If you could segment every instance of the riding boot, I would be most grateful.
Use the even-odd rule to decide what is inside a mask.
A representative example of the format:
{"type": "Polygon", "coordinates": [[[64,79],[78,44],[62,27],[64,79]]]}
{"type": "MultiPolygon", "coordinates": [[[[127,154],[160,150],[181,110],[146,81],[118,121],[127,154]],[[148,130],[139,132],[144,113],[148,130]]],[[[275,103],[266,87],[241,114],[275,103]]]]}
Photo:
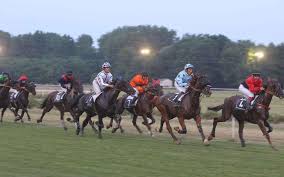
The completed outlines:
{"type": "Polygon", "coordinates": [[[254,104],[251,104],[253,100],[253,97],[249,97],[247,103],[245,113],[246,111],[246,113],[250,111],[254,108],[254,104]]]}

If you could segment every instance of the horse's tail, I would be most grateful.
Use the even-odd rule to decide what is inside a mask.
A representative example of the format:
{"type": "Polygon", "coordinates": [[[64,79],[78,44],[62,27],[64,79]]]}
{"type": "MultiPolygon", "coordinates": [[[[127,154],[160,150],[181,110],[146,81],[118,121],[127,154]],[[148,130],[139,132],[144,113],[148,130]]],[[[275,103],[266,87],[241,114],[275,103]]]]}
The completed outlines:
{"type": "Polygon", "coordinates": [[[219,105],[214,107],[208,107],[208,110],[211,110],[216,112],[222,110],[224,108],[224,104],[219,105]]]}
{"type": "Polygon", "coordinates": [[[48,101],[48,97],[46,97],[42,103],[40,107],[41,109],[45,108],[48,101]]]}
{"type": "Polygon", "coordinates": [[[77,96],[73,101],[71,105],[71,109],[72,109],[78,104],[81,97],[85,95],[83,94],[81,94],[77,96]]]}

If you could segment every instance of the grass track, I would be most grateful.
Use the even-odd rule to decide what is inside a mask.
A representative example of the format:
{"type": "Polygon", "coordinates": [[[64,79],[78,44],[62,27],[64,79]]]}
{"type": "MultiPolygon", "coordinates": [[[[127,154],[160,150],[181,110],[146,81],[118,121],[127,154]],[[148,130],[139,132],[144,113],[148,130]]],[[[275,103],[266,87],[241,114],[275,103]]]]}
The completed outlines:
{"type": "Polygon", "coordinates": [[[284,149],[283,145],[278,147],[281,151],[275,152],[266,145],[248,144],[247,148],[241,148],[239,144],[227,141],[215,141],[211,146],[207,147],[201,145],[200,140],[192,139],[184,141],[182,145],[175,145],[171,143],[167,137],[152,138],[144,136],[126,134],[126,135],[117,134],[113,135],[108,132],[104,132],[104,139],[100,140],[92,134],[90,130],[86,130],[86,137],[76,137],[72,130],[64,134],[61,128],[46,126],[39,126],[32,124],[26,124],[2,123],[0,127],[0,177],[76,177],[80,176],[89,177],[102,177],[106,176],[127,177],[150,177],[154,176],[167,177],[187,177],[192,176],[209,177],[213,176],[236,177],[241,177],[268,176],[272,177],[283,176],[284,172],[284,149]]]}

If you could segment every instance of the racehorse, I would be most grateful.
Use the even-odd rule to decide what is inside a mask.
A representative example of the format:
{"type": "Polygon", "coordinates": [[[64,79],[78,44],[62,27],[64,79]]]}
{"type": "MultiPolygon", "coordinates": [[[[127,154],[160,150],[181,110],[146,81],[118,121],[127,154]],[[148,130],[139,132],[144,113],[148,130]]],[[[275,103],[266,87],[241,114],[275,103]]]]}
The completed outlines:
{"type": "Polygon", "coordinates": [[[15,99],[14,96],[15,93],[12,92],[8,95],[10,95],[10,110],[14,113],[15,117],[15,122],[21,120],[21,122],[23,122],[23,118],[25,112],[26,113],[29,121],[31,120],[30,116],[28,112],[29,97],[29,93],[32,93],[32,95],[36,95],[36,85],[33,83],[35,82],[29,82],[23,87],[18,88],[18,93],[15,99]],[[22,110],[21,115],[18,115],[19,108],[20,109],[22,110]]]}
{"type": "MultiPolygon", "coordinates": [[[[155,107],[156,100],[157,100],[159,96],[163,95],[162,86],[159,85],[161,84],[155,84],[151,85],[145,89],[145,93],[139,96],[137,103],[134,107],[130,108],[125,108],[131,113],[132,117],[132,123],[139,133],[142,133],[141,129],[138,126],[136,121],[137,121],[138,116],[142,116],[143,120],[143,123],[147,128],[151,137],[153,134],[150,125],[154,124],[155,120],[152,115],[153,108],[155,107]],[[151,122],[149,123],[147,118],[151,119],[151,122]]],[[[124,95],[123,97],[119,98],[116,105],[115,114],[118,120],[120,125],[122,119],[121,116],[125,109],[124,105],[128,95],[124,95]]],[[[107,128],[112,127],[112,123],[113,119],[111,119],[110,123],[107,128]]],[[[114,132],[117,130],[116,128],[114,132]]]]}
{"type": "Polygon", "coordinates": [[[160,97],[156,105],[162,116],[162,121],[166,123],[168,131],[176,144],[180,144],[180,142],[174,134],[170,125],[169,120],[178,117],[179,122],[183,130],[181,130],[177,127],[174,129],[180,134],[186,134],[187,130],[184,121],[186,119],[194,119],[200,134],[204,143],[205,138],[202,127],[201,122],[200,109],[201,111],[200,103],[200,99],[201,93],[207,96],[211,96],[210,84],[206,76],[198,74],[195,74],[192,79],[181,102],[180,107],[175,107],[172,99],[177,95],[173,93],[166,94],[160,97]]]}
{"type": "MultiPolygon", "coordinates": [[[[129,84],[128,82],[120,78],[115,80],[111,83],[115,86],[113,88],[107,87],[104,90],[95,101],[96,102],[92,102],[92,106],[88,106],[87,103],[89,99],[91,99],[93,93],[86,94],[82,95],[75,100],[72,106],[72,110],[73,109],[75,113],[75,117],[73,121],[74,121],[77,127],[76,134],[78,135],[81,131],[81,135],[83,135],[85,126],[86,126],[89,122],[95,132],[97,132],[96,128],[95,128],[93,123],[91,122],[91,118],[96,115],[98,115],[98,120],[97,124],[99,129],[98,136],[99,138],[103,138],[102,137],[101,131],[104,126],[103,122],[103,118],[107,116],[115,119],[118,124],[118,122],[111,111],[115,108],[114,107],[118,96],[121,91],[125,92],[129,94],[133,94],[135,91],[129,84]],[[85,111],[87,115],[83,123],[81,128],[80,126],[79,119],[80,117],[85,111]]],[[[119,123],[117,126],[119,127],[119,123]]]]}
{"type": "Polygon", "coordinates": [[[61,125],[65,131],[67,130],[67,126],[65,125],[64,116],[65,112],[69,112],[74,119],[75,116],[72,109],[71,110],[71,106],[76,98],[81,94],[83,94],[83,87],[80,81],[74,80],[72,82],[73,87],[72,89],[67,91],[67,93],[62,101],[58,101],[56,98],[58,95],[59,91],[55,91],[48,94],[48,95],[44,100],[41,106],[41,107],[43,110],[41,117],[37,120],[37,124],[38,123],[42,122],[43,118],[47,112],[50,112],[54,106],[59,110],[60,114],[61,125]]]}
{"type": "Polygon", "coordinates": [[[259,96],[255,100],[255,108],[248,112],[236,109],[237,105],[243,97],[238,95],[226,98],[225,99],[223,104],[213,107],[207,108],[210,110],[217,111],[222,110],[222,115],[219,117],[215,117],[213,123],[213,127],[210,135],[208,138],[209,141],[215,137],[215,133],[216,127],[218,122],[224,122],[230,119],[232,115],[238,120],[239,126],[239,136],[242,147],[245,147],[245,141],[243,137],[244,122],[246,121],[255,124],[257,124],[266,138],[268,142],[273,149],[277,149],[272,145],[272,143],[270,139],[269,132],[266,131],[265,124],[268,123],[267,120],[269,117],[269,106],[271,102],[273,96],[279,97],[281,100],[284,96],[284,94],[280,84],[277,80],[269,78],[265,84],[265,90],[261,92],[259,96]]]}
{"type": "Polygon", "coordinates": [[[13,86],[13,83],[10,79],[8,80],[3,84],[5,85],[1,85],[0,92],[0,108],[2,108],[1,117],[0,122],[3,122],[3,116],[6,110],[9,106],[10,102],[9,91],[13,86]]]}

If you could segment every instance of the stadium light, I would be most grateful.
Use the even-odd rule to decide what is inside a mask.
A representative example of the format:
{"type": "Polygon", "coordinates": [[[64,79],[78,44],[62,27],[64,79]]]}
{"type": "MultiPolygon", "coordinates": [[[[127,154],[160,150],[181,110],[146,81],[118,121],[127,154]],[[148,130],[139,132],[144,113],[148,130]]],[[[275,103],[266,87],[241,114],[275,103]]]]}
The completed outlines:
{"type": "Polygon", "coordinates": [[[144,48],[140,49],[140,54],[144,56],[147,56],[151,54],[151,50],[148,48],[144,48]]]}
{"type": "Polygon", "coordinates": [[[261,59],[264,58],[264,52],[260,51],[256,52],[254,54],[257,59],[261,59]]]}

